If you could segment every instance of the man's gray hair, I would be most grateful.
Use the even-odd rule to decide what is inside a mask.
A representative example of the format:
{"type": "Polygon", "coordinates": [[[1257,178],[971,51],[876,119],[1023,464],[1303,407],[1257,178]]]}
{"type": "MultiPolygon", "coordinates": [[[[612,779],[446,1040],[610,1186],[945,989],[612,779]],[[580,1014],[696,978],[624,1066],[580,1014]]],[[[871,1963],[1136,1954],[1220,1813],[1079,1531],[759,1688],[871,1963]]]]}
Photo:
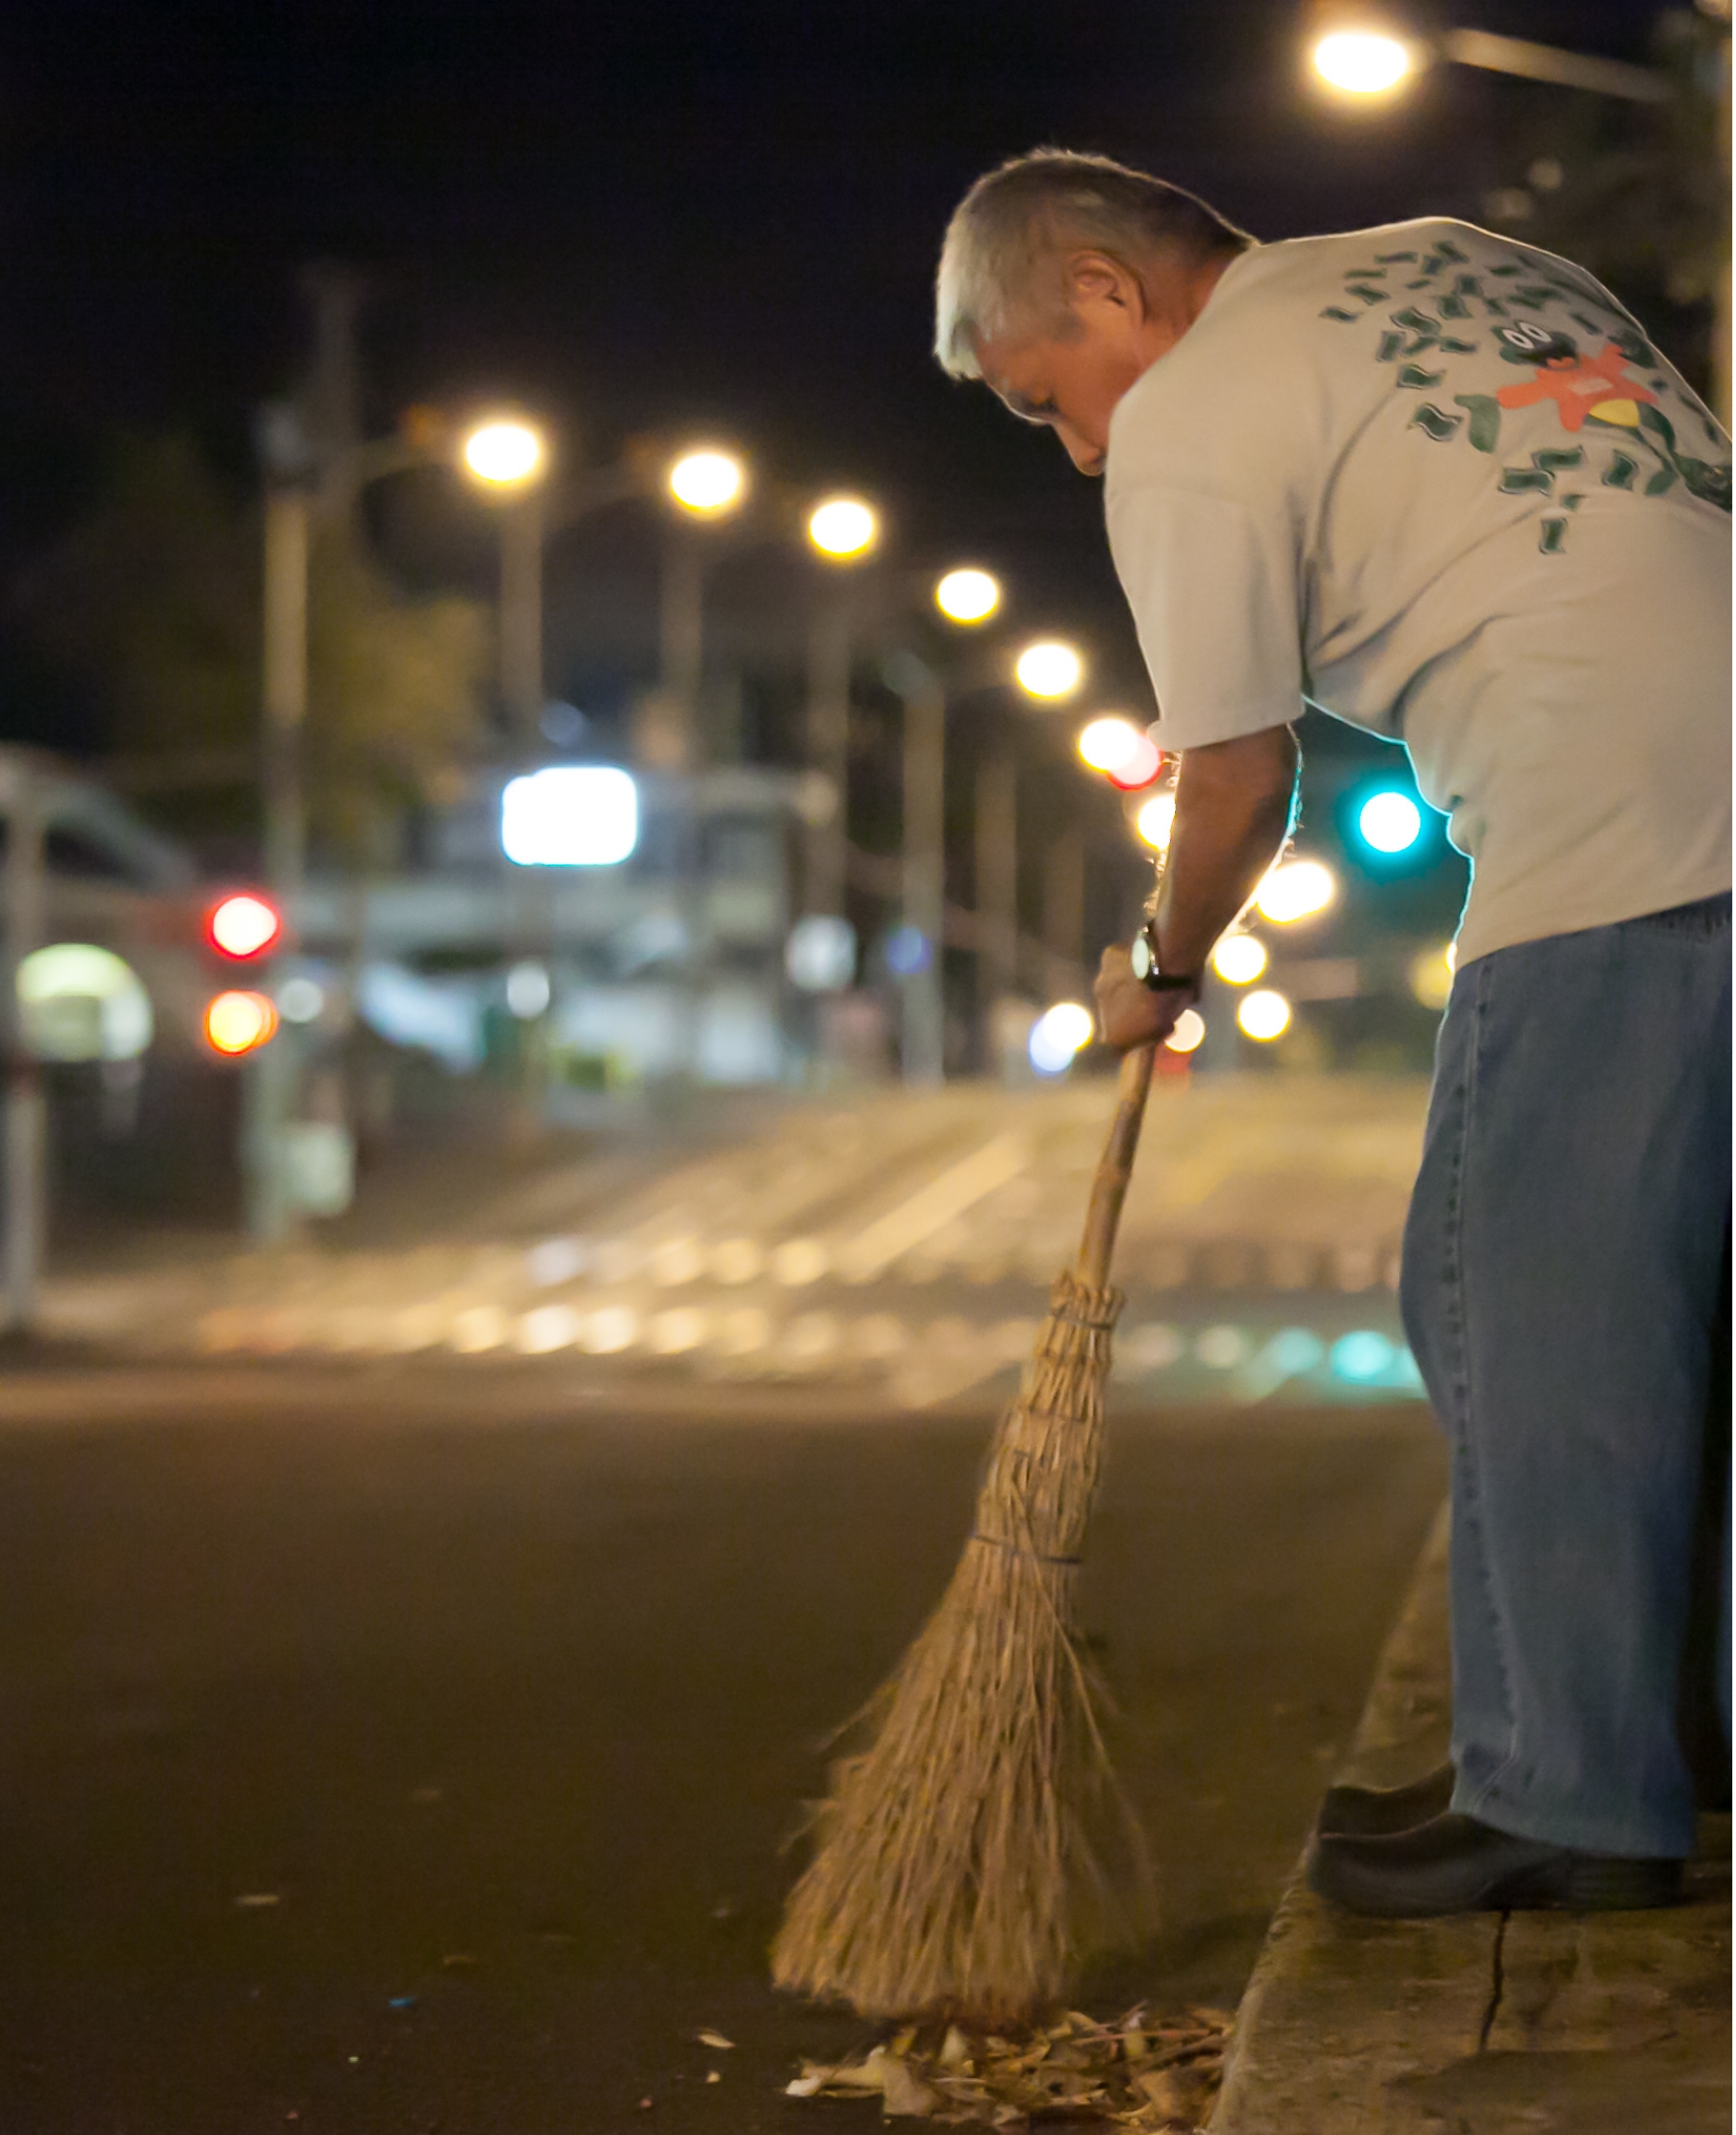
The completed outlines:
{"type": "Polygon", "coordinates": [[[976,181],[954,214],[945,236],[937,275],[935,354],[943,369],[957,378],[981,376],[975,342],[1031,329],[1065,333],[1068,317],[1060,266],[1066,254],[1083,248],[1101,251],[1135,272],[1159,256],[1193,262],[1246,250],[1255,241],[1192,193],[1103,157],[1045,147],[1011,161],[976,181]]]}

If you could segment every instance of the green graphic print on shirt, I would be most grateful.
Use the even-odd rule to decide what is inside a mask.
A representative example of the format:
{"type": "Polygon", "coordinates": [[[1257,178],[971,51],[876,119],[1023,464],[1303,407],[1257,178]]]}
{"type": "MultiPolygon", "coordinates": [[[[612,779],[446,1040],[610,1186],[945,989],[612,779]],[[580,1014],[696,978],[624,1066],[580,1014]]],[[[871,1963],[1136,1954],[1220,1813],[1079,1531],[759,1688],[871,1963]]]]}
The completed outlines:
{"type": "Polygon", "coordinates": [[[1525,255],[1482,268],[1449,239],[1428,250],[1386,253],[1344,273],[1344,303],[1327,306],[1320,316],[1346,324],[1380,323],[1374,360],[1392,366],[1394,391],[1419,397],[1409,426],[1438,444],[1458,440],[1480,452],[1499,456],[1504,415],[1553,403],[1565,443],[1529,452],[1522,463],[1502,466],[1500,491],[1538,498],[1540,551],[1560,553],[1588,483],[1656,497],[1681,483],[1693,496],[1730,511],[1731,465],[1696,456],[1682,445],[1677,428],[1719,449],[1725,441],[1708,413],[1659,367],[1659,359],[1632,320],[1565,265],[1525,255]],[[1526,374],[1493,390],[1487,360],[1493,355],[1526,374]]]}

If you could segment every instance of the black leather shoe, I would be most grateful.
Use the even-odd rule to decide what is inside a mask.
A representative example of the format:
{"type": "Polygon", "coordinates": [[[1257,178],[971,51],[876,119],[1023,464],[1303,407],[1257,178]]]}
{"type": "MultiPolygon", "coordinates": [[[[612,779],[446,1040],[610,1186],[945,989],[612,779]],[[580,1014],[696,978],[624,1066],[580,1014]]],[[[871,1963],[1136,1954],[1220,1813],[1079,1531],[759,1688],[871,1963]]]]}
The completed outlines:
{"type": "Polygon", "coordinates": [[[1389,1836],[1407,1831],[1444,1813],[1449,1807],[1456,1779],[1455,1767],[1449,1762],[1422,1778],[1399,1788],[1382,1789],[1338,1785],[1326,1790],[1316,1818],[1315,1831],[1320,1835],[1389,1836]]]}
{"type": "Polygon", "coordinates": [[[1422,1917],[1468,1912],[1556,1907],[1578,1911],[1640,1909],[1671,1904],[1680,1896],[1682,1863],[1674,1860],[1600,1856],[1504,1833],[1451,1811],[1411,1830],[1383,1837],[1322,1835],[1311,1846],[1307,1879],[1317,1894],[1352,1912],[1375,1916],[1422,1917]]]}

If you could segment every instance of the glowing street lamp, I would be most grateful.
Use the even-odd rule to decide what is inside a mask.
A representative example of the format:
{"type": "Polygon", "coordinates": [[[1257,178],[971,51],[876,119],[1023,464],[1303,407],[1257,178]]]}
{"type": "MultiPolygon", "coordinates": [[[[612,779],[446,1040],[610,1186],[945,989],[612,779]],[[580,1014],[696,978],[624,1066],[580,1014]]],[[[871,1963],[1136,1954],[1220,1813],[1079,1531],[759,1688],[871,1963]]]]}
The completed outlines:
{"type": "Polygon", "coordinates": [[[1247,1037],[1261,1042],[1271,1042],[1285,1034],[1292,1019],[1291,1006],[1286,996],[1274,990],[1261,989],[1243,997],[1238,1008],[1238,1023],[1247,1037]]]}
{"type": "Polygon", "coordinates": [[[1164,1043],[1167,1050],[1184,1055],[1196,1051],[1206,1036],[1206,1026],[1203,1018],[1196,1010],[1189,1008],[1182,1012],[1164,1043]]]}
{"type": "Polygon", "coordinates": [[[987,572],[973,567],[951,570],[940,579],[934,589],[934,603],[942,614],[955,623],[962,625],[980,624],[991,618],[1001,605],[1001,591],[998,581],[987,572]]]}
{"type": "Polygon", "coordinates": [[[739,504],[747,487],[747,468],[739,456],[725,450],[707,448],[688,451],[674,462],[666,477],[671,496],[682,508],[698,516],[716,516],[739,504]]]}
{"type": "Polygon", "coordinates": [[[1256,910],[1272,924],[1289,924],[1315,915],[1332,904],[1337,892],[1337,882],[1329,869],[1317,862],[1296,860],[1281,862],[1269,872],[1255,898],[1256,910]]]}
{"type": "Polygon", "coordinates": [[[1230,934],[1220,939],[1210,958],[1213,970],[1219,979],[1231,986],[1249,986],[1266,970],[1268,957],[1264,945],[1255,937],[1245,934],[1230,934]]]}
{"type": "Polygon", "coordinates": [[[466,468],[475,478],[496,487],[510,487],[534,477],[543,470],[546,454],[541,435],[532,425],[519,419],[498,418],[481,424],[464,441],[462,455],[466,468]]]}
{"type": "Polygon", "coordinates": [[[1173,791],[1156,793],[1141,805],[1135,819],[1136,828],[1140,840],[1157,853],[1166,853],[1171,840],[1176,810],[1176,800],[1173,791]]]}
{"type": "Polygon", "coordinates": [[[807,536],[815,551],[832,561],[845,562],[859,560],[875,547],[879,537],[878,516],[870,505],[856,497],[841,496],[823,501],[811,513],[807,522],[807,536]]]}
{"type": "Polygon", "coordinates": [[[1330,88],[1349,97],[1373,98],[1388,95],[1401,89],[1417,71],[1417,59],[1408,43],[1387,31],[1368,27],[1339,29],[1319,38],[1310,55],[1316,76],[1330,88]]]}
{"type": "Polygon", "coordinates": [[[1063,640],[1038,640],[1026,647],[1015,663],[1015,677],[1020,686],[1032,697],[1046,701],[1059,701],[1076,693],[1085,679],[1085,661],[1077,648],[1063,640]]]}
{"type": "Polygon", "coordinates": [[[1111,714],[1097,717],[1088,722],[1077,736],[1076,747],[1080,758],[1089,768],[1112,775],[1135,759],[1144,739],[1141,730],[1124,717],[1111,714]]]}

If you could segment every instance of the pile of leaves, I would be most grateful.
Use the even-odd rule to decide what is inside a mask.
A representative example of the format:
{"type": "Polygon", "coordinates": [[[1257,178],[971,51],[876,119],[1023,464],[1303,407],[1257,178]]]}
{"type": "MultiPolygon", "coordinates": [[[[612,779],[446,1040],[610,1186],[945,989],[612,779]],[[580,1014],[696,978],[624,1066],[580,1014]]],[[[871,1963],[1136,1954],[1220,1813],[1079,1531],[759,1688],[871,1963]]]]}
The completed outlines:
{"type": "Polygon", "coordinates": [[[831,2066],[807,2062],[786,2090],[794,2096],[881,2097],[884,2116],[1018,2130],[1039,2122],[1101,2122],[1153,2135],[1184,2135],[1204,2125],[1219,2085],[1232,2019],[1221,2011],[1196,2007],[1181,2019],[1158,2022],[1142,2004],[1110,2024],[1074,2011],[1018,2037],[970,2032],[953,2024],[942,2031],[906,2027],[855,2063],[831,2066]]]}

